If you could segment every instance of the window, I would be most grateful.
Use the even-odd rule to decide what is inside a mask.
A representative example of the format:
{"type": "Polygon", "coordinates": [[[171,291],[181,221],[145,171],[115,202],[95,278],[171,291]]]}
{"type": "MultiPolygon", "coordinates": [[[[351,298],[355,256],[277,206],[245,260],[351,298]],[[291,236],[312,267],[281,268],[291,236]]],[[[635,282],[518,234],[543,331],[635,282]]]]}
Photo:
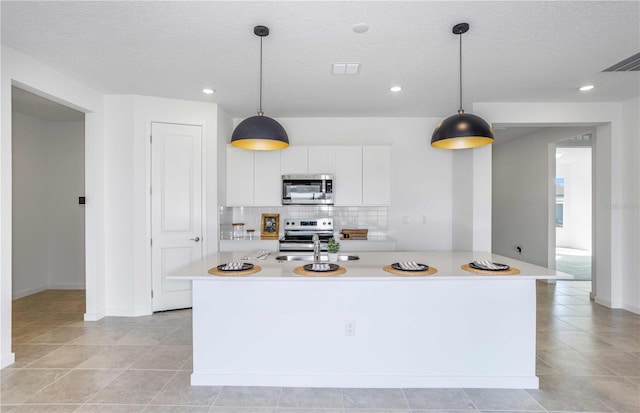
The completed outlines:
{"type": "Polygon", "coordinates": [[[563,227],[564,215],[564,197],[565,177],[556,177],[556,181],[555,185],[556,191],[556,217],[555,219],[556,227],[563,227]]]}

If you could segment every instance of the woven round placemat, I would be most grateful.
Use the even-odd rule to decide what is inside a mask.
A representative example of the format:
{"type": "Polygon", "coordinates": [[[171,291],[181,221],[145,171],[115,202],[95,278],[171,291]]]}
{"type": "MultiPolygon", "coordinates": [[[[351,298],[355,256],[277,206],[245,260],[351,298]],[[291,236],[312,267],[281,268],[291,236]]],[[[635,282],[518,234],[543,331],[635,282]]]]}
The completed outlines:
{"type": "Polygon", "coordinates": [[[520,274],[520,270],[514,267],[511,267],[507,270],[500,271],[480,270],[471,267],[467,264],[460,266],[464,270],[473,273],[487,275],[515,275],[520,274]]]}
{"type": "Polygon", "coordinates": [[[302,266],[294,268],[294,273],[301,275],[308,276],[320,277],[331,276],[337,276],[346,273],[346,267],[340,267],[339,269],[332,271],[324,271],[318,272],[305,270],[302,266]]]}
{"type": "Polygon", "coordinates": [[[221,276],[241,276],[253,274],[261,271],[261,267],[255,264],[254,267],[250,269],[242,271],[222,271],[217,269],[217,267],[213,267],[208,270],[209,274],[221,276]]]}
{"type": "Polygon", "coordinates": [[[398,275],[407,276],[423,276],[432,275],[437,273],[437,268],[430,266],[427,270],[421,271],[406,271],[398,270],[394,269],[391,265],[387,265],[383,267],[384,271],[398,275]]]}

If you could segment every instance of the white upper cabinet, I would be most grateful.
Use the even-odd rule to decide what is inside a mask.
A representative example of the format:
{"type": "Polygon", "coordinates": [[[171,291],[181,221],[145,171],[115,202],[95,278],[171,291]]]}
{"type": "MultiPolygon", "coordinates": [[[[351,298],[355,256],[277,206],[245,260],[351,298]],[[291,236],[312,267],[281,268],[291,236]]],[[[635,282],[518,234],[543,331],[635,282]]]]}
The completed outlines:
{"type": "Polygon", "coordinates": [[[335,165],[334,188],[334,199],[335,205],[344,206],[355,206],[362,205],[362,187],[363,183],[362,176],[362,146],[335,146],[335,165]]]}
{"type": "Polygon", "coordinates": [[[281,151],[281,175],[292,174],[311,174],[326,173],[335,174],[335,146],[302,146],[291,146],[281,151]]]}
{"type": "Polygon", "coordinates": [[[335,174],[336,155],[335,152],[338,147],[332,146],[308,146],[308,173],[311,174],[327,173],[331,174],[335,174]]]}
{"type": "Polygon", "coordinates": [[[334,174],[334,195],[335,205],[341,206],[382,205],[389,205],[391,198],[391,145],[351,145],[339,146],[292,146],[280,151],[253,151],[227,146],[227,171],[226,184],[227,206],[281,206],[281,175],[292,174],[328,173],[334,174]]]}
{"type": "Polygon", "coordinates": [[[308,146],[289,146],[289,147],[280,151],[281,153],[281,175],[294,174],[304,174],[308,173],[308,146]]]}
{"type": "Polygon", "coordinates": [[[363,179],[362,188],[362,201],[363,205],[389,205],[391,200],[391,147],[387,145],[362,146],[362,175],[363,179]]]}
{"type": "Polygon", "coordinates": [[[281,164],[281,151],[255,151],[254,158],[254,205],[259,206],[281,206],[281,176],[280,172],[281,164]]]}
{"type": "Polygon", "coordinates": [[[227,146],[227,169],[226,184],[227,206],[243,206],[254,205],[254,151],[241,149],[231,146],[227,146]]]}
{"type": "Polygon", "coordinates": [[[281,206],[281,200],[280,151],[256,151],[241,149],[231,146],[227,146],[227,173],[226,184],[227,206],[281,206]]]}

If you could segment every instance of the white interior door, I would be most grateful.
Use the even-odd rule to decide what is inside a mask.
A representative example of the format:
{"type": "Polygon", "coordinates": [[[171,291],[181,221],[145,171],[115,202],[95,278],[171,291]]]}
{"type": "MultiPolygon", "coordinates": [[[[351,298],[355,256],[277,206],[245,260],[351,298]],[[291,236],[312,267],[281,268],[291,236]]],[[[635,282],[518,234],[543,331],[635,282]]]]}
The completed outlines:
{"type": "Polygon", "coordinates": [[[167,280],[165,275],[202,257],[202,169],[201,154],[202,128],[198,126],[157,123],[151,123],[152,179],[151,197],[152,233],[152,277],[153,311],[159,311],[191,307],[191,281],[167,280]]]}

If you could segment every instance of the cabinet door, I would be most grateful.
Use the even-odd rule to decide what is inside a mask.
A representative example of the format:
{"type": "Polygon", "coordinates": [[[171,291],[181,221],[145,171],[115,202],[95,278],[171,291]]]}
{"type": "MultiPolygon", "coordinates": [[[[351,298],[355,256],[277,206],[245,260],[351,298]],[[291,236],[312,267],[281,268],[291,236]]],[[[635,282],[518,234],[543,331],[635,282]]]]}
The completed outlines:
{"type": "Polygon", "coordinates": [[[231,146],[227,146],[227,169],[226,186],[227,206],[248,206],[254,204],[254,152],[249,150],[241,149],[231,146]]]}
{"type": "Polygon", "coordinates": [[[308,173],[308,150],[307,146],[289,146],[288,148],[281,150],[281,175],[290,174],[304,174],[308,173]]]}
{"type": "Polygon", "coordinates": [[[308,146],[308,173],[313,174],[324,173],[335,174],[335,146],[308,146]]]}
{"type": "Polygon", "coordinates": [[[334,201],[335,205],[344,206],[355,206],[362,205],[362,191],[363,187],[362,172],[362,146],[336,146],[335,151],[334,201]]]}
{"type": "Polygon", "coordinates": [[[387,145],[383,146],[364,146],[362,154],[362,170],[363,174],[362,193],[362,201],[363,205],[389,205],[391,198],[391,147],[387,145]]]}
{"type": "Polygon", "coordinates": [[[280,170],[281,158],[280,151],[256,151],[254,155],[254,205],[259,206],[281,206],[281,177],[280,170]]]}

